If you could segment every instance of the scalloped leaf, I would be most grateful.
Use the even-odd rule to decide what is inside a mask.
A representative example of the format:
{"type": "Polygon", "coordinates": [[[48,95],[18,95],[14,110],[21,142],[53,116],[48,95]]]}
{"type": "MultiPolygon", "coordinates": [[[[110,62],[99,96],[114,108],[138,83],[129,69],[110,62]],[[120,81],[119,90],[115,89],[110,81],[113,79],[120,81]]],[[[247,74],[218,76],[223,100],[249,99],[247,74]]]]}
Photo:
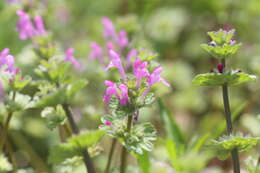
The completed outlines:
{"type": "Polygon", "coordinates": [[[192,82],[194,85],[203,86],[220,86],[224,84],[227,84],[231,86],[237,85],[242,83],[247,82],[256,81],[256,77],[255,75],[251,75],[244,73],[228,73],[224,74],[220,73],[208,73],[204,74],[200,74],[196,76],[195,77],[192,82]]]}
{"type": "Polygon", "coordinates": [[[35,104],[34,105],[35,108],[42,108],[50,106],[56,106],[56,105],[64,103],[66,99],[66,94],[65,96],[66,90],[63,88],[59,88],[61,89],[57,89],[53,91],[53,92],[41,97],[42,98],[37,98],[37,100],[35,104]]]}
{"type": "Polygon", "coordinates": [[[43,111],[41,112],[41,116],[45,119],[47,123],[47,127],[51,130],[52,130],[58,126],[64,124],[66,122],[67,118],[65,112],[62,107],[63,106],[59,105],[55,108],[51,107],[45,107],[43,111]]]}
{"type": "Polygon", "coordinates": [[[98,130],[94,131],[90,131],[80,135],[69,138],[67,143],[63,143],[53,147],[50,152],[49,159],[48,157],[48,162],[54,164],[59,164],[63,162],[65,160],[69,158],[72,158],[76,156],[82,156],[82,150],[86,150],[85,149],[94,145],[99,141],[105,132],[102,130],[98,130]]]}
{"type": "Polygon", "coordinates": [[[238,134],[238,135],[225,136],[221,137],[217,140],[213,140],[210,145],[215,151],[216,149],[216,153],[218,153],[218,157],[223,160],[227,158],[230,153],[233,149],[237,148],[239,152],[242,152],[250,150],[253,147],[257,145],[257,144],[260,140],[260,138],[258,137],[243,136],[242,134],[238,134]]]}
{"type": "Polygon", "coordinates": [[[236,44],[232,45],[228,44],[225,44],[221,46],[213,46],[206,44],[201,44],[201,48],[203,49],[213,56],[218,59],[222,59],[230,57],[230,56],[235,54],[240,48],[243,45],[241,44],[236,44]]]}
{"type": "Polygon", "coordinates": [[[217,43],[215,44],[220,44],[229,43],[233,37],[235,32],[235,30],[233,29],[229,31],[223,30],[224,29],[220,29],[217,31],[213,31],[207,32],[208,36],[215,42],[217,43]]]}
{"type": "Polygon", "coordinates": [[[86,149],[84,148],[90,147],[96,144],[102,137],[105,133],[105,131],[103,130],[96,130],[94,131],[89,131],[84,133],[77,136],[74,136],[68,139],[68,143],[72,144],[72,145],[80,147],[82,149],[86,149]]]}

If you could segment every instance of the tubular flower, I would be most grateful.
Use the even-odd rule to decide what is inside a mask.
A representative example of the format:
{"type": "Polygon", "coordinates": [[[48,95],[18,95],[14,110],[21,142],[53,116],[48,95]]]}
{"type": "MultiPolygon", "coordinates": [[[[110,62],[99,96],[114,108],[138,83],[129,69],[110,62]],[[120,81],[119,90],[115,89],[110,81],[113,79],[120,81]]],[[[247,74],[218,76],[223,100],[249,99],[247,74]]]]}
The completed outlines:
{"type": "Polygon", "coordinates": [[[102,23],[104,28],[103,33],[105,38],[107,39],[112,38],[112,39],[116,39],[116,32],[113,24],[111,20],[107,17],[103,17],[102,19],[102,23]]]}
{"type": "Polygon", "coordinates": [[[122,48],[126,47],[128,44],[128,40],[127,33],[123,30],[119,32],[118,35],[118,45],[122,48]]]}
{"type": "Polygon", "coordinates": [[[14,62],[14,57],[11,55],[9,55],[9,50],[10,49],[7,48],[3,49],[0,53],[0,68],[4,66],[5,69],[4,70],[12,75],[14,75],[20,70],[16,68],[15,69],[14,62]]]}
{"type": "Polygon", "coordinates": [[[126,105],[128,102],[128,87],[124,84],[120,84],[119,86],[120,90],[119,99],[119,103],[122,105],[126,105]]]}
{"type": "Polygon", "coordinates": [[[117,88],[116,84],[111,81],[107,80],[104,82],[107,87],[106,91],[105,92],[105,96],[104,94],[103,100],[105,103],[109,103],[111,99],[112,96],[117,96],[117,88]]]}
{"type": "Polygon", "coordinates": [[[142,62],[142,61],[138,59],[137,58],[133,64],[133,71],[134,75],[136,78],[136,84],[137,82],[136,87],[139,88],[140,86],[140,85],[142,78],[148,77],[149,76],[149,72],[146,68],[148,64],[147,62],[142,62]]]}
{"type": "Polygon", "coordinates": [[[80,66],[79,62],[75,59],[73,55],[74,53],[74,49],[72,48],[68,48],[65,53],[65,57],[64,61],[66,61],[72,63],[73,65],[76,69],[80,68],[80,66]]]}
{"type": "Polygon", "coordinates": [[[113,67],[116,67],[118,69],[122,79],[125,80],[126,80],[126,75],[122,64],[119,56],[116,52],[111,49],[110,51],[109,49],[109,56],[111,60],[109,64],[106,69],[107,70],[113,67]]]}
{"type": "Polygon", "coordinates": [[[102,48],[95,42],[93,42],[90,44],[91,50],[89,57],[91,59],[100,59],[98,60],[103,61],[103,55],[102,48]]]}
{"type": "Polygon", "coordinates": [[[147,80],[149,87],[150,87],[156,83],[161,82],[165,85],[169,87],[170,85],[167,81],[160,76],[161,73],[163,69],[162,67],[157,67],[152,73],[152,74],[148,76],[147,80]]]}
{"type": "Polygon", "coordinates": [[[46,34],[46,33],[43,21],[41,17],[40,16],[36,16],[33,21],[31,20],[29,15],[25,12],[21,10],[19,10],[15,13],[19,16],[19,19],[16,28],[19,33],[19,38],[22,40],[26,40],[26,39],[38,36],[42,36],[46,34]]]}

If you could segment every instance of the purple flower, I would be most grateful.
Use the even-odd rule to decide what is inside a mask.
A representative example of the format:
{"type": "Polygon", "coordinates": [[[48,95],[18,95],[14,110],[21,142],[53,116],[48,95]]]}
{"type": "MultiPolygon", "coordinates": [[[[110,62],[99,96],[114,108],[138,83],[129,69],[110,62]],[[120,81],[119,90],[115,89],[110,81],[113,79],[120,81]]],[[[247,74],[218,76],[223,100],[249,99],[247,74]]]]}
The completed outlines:
{"type": "Polygon", "coordinates": [[[116,32],[113,24],[111,20],[107,17],[103,17],[102,20],[102,22],[104,29],[103,33],[105,38],[108,39],[110,38],[115,39],[116,37],[116,32]]]}
{"type": "Polygon", "coordinates": [[[128,44],[128,42],[127,33],[123,30],[119,32],[118,37],[118,45],[122,48],[126,47],[128,44]]]}
{"type": "Polygon", "coordinates": [[[136,78],[137,88],[139,88],[141,83],[142,78],[147,77],[149,76],[149,72],[146,68],[148,64],[147,62],[142,62],[141,60],[137,59],[136,60],[133,64],[133,72],[136,78]]]}
{"type": "Polygon", "coordinates": [[[149,87],[150,87],[156,83],[161,82],[165,85],[169,87],[170,85],[167,81],[160,76],[161,73],[163,69],[162,67],[157,67],[152,73],[152,74],[148,76],[147,80],[149,87]]]}
{"type": "Polygon", "coordinates": [[[11,55],[9,55],[9,50],[10,49],[7,48],[3,49],[0,53],[0,67],[3,67],[4,65],[5,69],[4,70],[12,75],[14,75],[20,70],[16,68],[15,69],[14,62],[14,57],[11,55]]]}
{"type": "Polygon", "coordinates": [[[21,40],[25,40],[34,36],[35,34],[35,30],[33,25],[28,14],[21,10],[19,10],[15,13],[19,16],[19,20],[16,27],[17,31],[19,31],[19,37],[21,40]]]}
{"type": "Polygon", "coordinates": [[[74,49],[72,48],[68,48],[66,51],[65,55],[66,55],[64,60],[68,62],[71,62],[76,69],[80,68],[80,66],[79,62],[75,59],[73,55],[74,53],[74,49]]]}
{"type": "Polygon", "coordinates": [[[37,36],[44,36],[46,33],[43,20],[42,19],[40,16],[36,16],[33,21],[31,20],[29,15],[25,12],[21,10],[19,10],[16,12],[19,17],[19,19],[16,28],[19,33],[19,37],[21,40],[25,40],[29,38],[31,38],[37,36]]]}
{"type": "Polygon", "coordinates": [[[117,88],[116,84],[111,81],[107,80],[106,79],[105,84],[107,87],[106,92],[105,90],[105,95],[103,96],[103,100],[105,103],[109,103],[111,99],[112,96],[117,96],[117,88]]]}
{"type": "Polygon", "coordinates": [[[41,16],[36,16],[34,19],[36,34],[36,35],[41,36],[45,34],[46,34],[46,32],[43,20],[41,16]]]}
{"type": "Polygon", "coordinates": [[[122,79],[125,80],[126,80],[126,75],[123,67],[119,56],[116,52],[111,49],[110,51],[109,49],[109,56],[111,60],[110,64],[107,66],[106,70],[111,69],[109,68],[116,67],[118,69],[122,79]]]}
{"type": "Polygon", "coordinates": [[[90,44],[91,50],[89,57],[89,58],[94,59],[100,59],[98,60],[103,61],[103,55],[102,48],[95,42],[93,42],[90,44]]]}
{"type": "Polygon", "coordinates": [[[120,90],[119,99],[119,103],[122,105],[126,105],[128,102],[128,87],[124,84],[120,84],[119,86],[120,90]]]}
{"type": "Polygon", "coordinates": [[[127,57],[127,66],[129,67],[131,64],[133,58],[136,59],[136,58],[138,54],[138,53],[136,49],[132,49],[128,52],[127,57]]]}
{"type": "Polygon", "coordinates": [[[105,120],[104,124],[107,126],[111,126],[112,124],[110,121],[106,120],[105,120]]]}

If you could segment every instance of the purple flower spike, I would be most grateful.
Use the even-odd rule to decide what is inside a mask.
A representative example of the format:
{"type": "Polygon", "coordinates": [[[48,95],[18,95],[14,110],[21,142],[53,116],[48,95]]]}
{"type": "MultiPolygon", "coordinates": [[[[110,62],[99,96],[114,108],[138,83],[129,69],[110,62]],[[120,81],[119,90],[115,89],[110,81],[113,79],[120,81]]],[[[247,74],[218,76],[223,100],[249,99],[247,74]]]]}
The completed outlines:
{"type": "Polygon", "coordinates": [[[36,34],[39,36],[45,35],[46,33],[46,32],[45,28],[44,23],[41,16],[36,16],[34,19],[35,25],[36,29],[35,27],[36,31],[36,34]]]}
{"type": "Polygon", "coordinates": [[[35,34],[35,30],[33,25],[28,14],[21,10],[19,10],[15,13],[19,16],[19,20],[17,24],[16,28],[19,33],[19,37],[21,40],[25,40],[34,36],[35,34]]]}
{"type": "Polygon", "coordinates": [[[128,102],[128,87],[124,84],[120,84],[119,87],[121,92],[119,96],[119,103],[122,105],[126,105],[128,102]]]}
{"type": "Polygon", "coordinates": [[[103,61],[103,55],[102,48],[95,42],[93,42],[90,44],[91,50],[89,57],[91,59],[100,59],[98,60],[103,61]]]}
{"type": "Polygon", "coordinates": [[[111,49],[110,51],[109,49],[109,56],[111,60],[110,64],[107,66],[106,70],[111,69],[109,68],[116,67],[118,69],[122,79],[125,80],[126,80],[126,75],[123,67],[119,56],[115,51],[111,49]]]}
{"type": "Polygon", "coordinates": [[[110,121],[106,120],[105,120],[104,124],[107,126],[111,126],[112,124],[110,121]]]}
{"type": "Polygon", "coordinates": [[[127,46],[128,44],[128,40],[127,33],[123,30],[119,32],[118,37],[118,43],[121,48],[123,48],[127,46]]]}
{"type": "Polygon", "coordinates": [[[105,38],[108,39],[110,38],[115,39],[116,37],[116,32],[113,24],[111,20],[107,17],[103,17],[102,20],[102,22],[104,29],[103,33],[105,38]]]}
{"type": "Polygon", "coordinates": [[[150,76],[149,74],[147,81],[150,87],[156,83],[161,82],[168,87],[171,85],[164,79],[160,76],[161,73],[163,69],[162,67],[157,67],[153,72],[150,76]]]}
{"type": "Polygon", "coordinates": [[[137,59],[136,60],[133,64],[133,72],[136,78],[137,84],[136,84],[137,86],[135,87],[139,88],[141,83],[142,78],[147,77],[149,76],[149,72],[146,68],[148,64],[147,62],[142,62],[141,60],[137,59]]]}
{"type": "Polygon", "coordinates": [[[74,49],[73,48],[69,48],[66,50],[65,57],[64,61],[71,62],[76,69],[80,68],[80,66],[79,62],[75,59],[73,55],[74,53],[74,49]]]}
{"type": "Polygon", "coordinates": [[[106,79],[105,84],[107,87],[107,88],[105,92],[105,96],[104,94],[103,100],[105,103],[109,103],[111,99],[112,96],[117,96],[117,88],[116,84],[111,81],[107,80],[106,79]]]}
{"type": "Polygon", "coordinates": [[[223,73],[224,67],[224,65],[222,64],[218,64],[217,68],[219,72],[219,73],[223,73]]]}

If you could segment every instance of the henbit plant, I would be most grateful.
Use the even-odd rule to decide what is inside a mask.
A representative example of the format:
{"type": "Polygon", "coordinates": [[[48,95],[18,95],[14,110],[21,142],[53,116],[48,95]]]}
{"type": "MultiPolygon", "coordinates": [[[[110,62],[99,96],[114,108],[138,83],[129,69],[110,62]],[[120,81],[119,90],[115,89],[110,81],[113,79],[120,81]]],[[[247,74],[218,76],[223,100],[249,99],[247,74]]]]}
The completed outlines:
{"type": "Polygon", "coordinates": [[[45,29],[43,20],[40,16],[35,17],[33,22],[28,14],[23,11],[17,11],[17,15],[20,17],[18,22],[17,29],[21,40],[27,39],[31,39],[35,48],[35,52],[41,58],[39,67],[35,69],[35,73],[39,76],[38,80],[34,81],[34,84],[38,87],[39,91],[35,93],[34,100],[35,102],[33,106],[35,108],[43,109],[42,113],[42,117],[46,119],[47,126],[52,130],[58,126],[62,144],[61,144],[52,149],[49,157],[49,162],[53,164],[60,164],[70,158],[77,156],[82,156],[86,168],[89,173],[95,173],[95,168],[88,149],[96,144],[103,135],[103,131],[99,130],[81,133],[77,125],[72,111],[70,107],[71,100],[80,90],[86,86],[87,81],[83,79],[75,80],[73,75],[70,74],[72,70],[71,65],[73,65],[75,69],[79,70],[81,67],[78,61],[73,57],[74,52],[74,48],[68,48],[65,53],[64,57],[57,56],[55,47],[50,34],[45,29]],[[68,121],[70,127],[69,129],[66,123],[68,121]]]}
{"type": "MultiPolygon", "coordinates": [[[[22,90],[30,83],[31,77],[27,76],[23,76],[20,70],[15,67],[15,61],[13,56],[8,53],[10,53],[8,48],[4,48],[0,53],[0,96],[1,96],[0,100],[0,104],[1,114],[7,115],[6,116],[3,121],[3,125],[0,126],[1,131],[0,136],[0,153],[5,153],[5,150],[12,158],[12,153],[9,147],[6,146],[8,138],[7,139],[8,133],[8,129],[13,116],[15,112],[24,111],[32,106],[31,97],[27,95],[21,94],[22,90]]],[[[16,170],[16,167],[13,169],[16,170]]],[[[0,157],[4,157],[3,155],[0,157]]]]}
{"type": "Polygon", "coordinates": [[[220,60],[220,64],[218,64],[216,69],[209,73],[197,75],[193,80],[193,84],[200,86],[221,86],[222,88],[223,99],[225,114],[227,134],[219,139],[212,141],[212,147],[217,151],[218,157],[225,160],[231,151],[233,166],[234,173],[240,173],[240,165],[238,152],[246,151],[256,145],[260,138],[249,137],[245,137],[242,135],[234,132],[233,129],[229,99],[228,90],[228,86],[234,86],[245,82],[256,81],[256,76],[245,73],[240,70],[236,70],[228,69],[226,62],[231,56],[235,54],[241,46],[241,43],[237,43],[234,39],[235,30],[231,30],[227,31],[221,29],[218,31],[214,32],[208,32],[209,37],[213,40],[207,44],[202,44],[201,47],[214,57],[220,60]]]}
{"type": "MultiPolygon", "coordinates": [[[[158,66],[154,68],[150,61],[141,60],[142,56],[138,56],[132,64],[132,73],[127,73],[123,65],[119,54],[115,51],[111,49],[109,53],[111,61],[107,68],[111,68],[115,67],[119,71],[120,79],[115,83],[109,80],[104,81],[107,88],[104,96],[103,101],[109,105],[110,110],[110,114],[103,117],[102,119],[103,125],[99,128],[106,130],[108,135],[120,141],[124,147],[122,148],[121,157],[120,173],[125,173],[127,166],[127,151],[141,156],[145,151],[152,151],[152,141],[156,139],[156,132],[151,123],[143,123],[137,124],[140,109],[152,104],[154,100],[154,95],[151,91],[151,87],[156,83],[161,82],[167,86],[171,86],[159,75],[162,71],[162,67],[158,66]]],[[[112,156],[110,155],[108,164],[111,163],[112,156]]],[[[109,170],[110,166],[107,166],[107,173],[109,170]]]]}

